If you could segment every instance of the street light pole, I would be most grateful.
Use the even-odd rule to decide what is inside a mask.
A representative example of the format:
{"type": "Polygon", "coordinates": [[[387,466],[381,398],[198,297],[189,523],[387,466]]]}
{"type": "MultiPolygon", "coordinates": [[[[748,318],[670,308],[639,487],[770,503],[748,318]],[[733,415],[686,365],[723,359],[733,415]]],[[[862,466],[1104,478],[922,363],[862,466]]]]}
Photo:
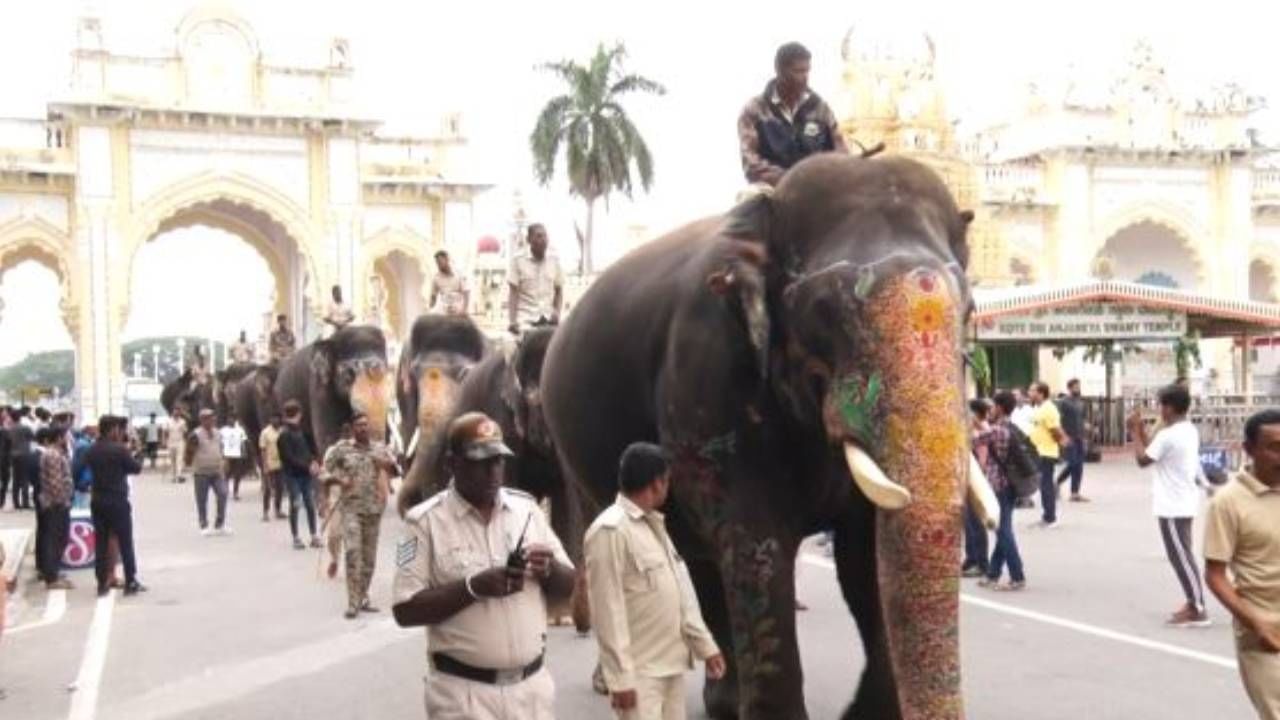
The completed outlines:
{"type": "Polygon", "coordinates": [[[153,378],[158,384],[160,375],[160,348],[159,344],[153,344],[152,348],[153,356],[153,378]]]}

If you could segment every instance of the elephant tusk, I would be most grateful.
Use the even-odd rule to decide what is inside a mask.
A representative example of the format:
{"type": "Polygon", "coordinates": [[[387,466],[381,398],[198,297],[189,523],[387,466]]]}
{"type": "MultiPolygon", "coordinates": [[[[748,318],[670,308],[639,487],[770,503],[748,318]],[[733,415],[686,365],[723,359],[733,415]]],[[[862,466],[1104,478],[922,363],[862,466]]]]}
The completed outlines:
{"type": "Polygon", "coordinates": [[[967,485],[968,501],[980,519],[988,529],[995,530],[999,523],[999,506],[996,496],[976,458],[970,452],[969,457],[969,479],[967,485]]]}
{"type": "Polygon", "coordinates": [[[859,447],[850,443],[844,443],[844,450],[846,462],[856,484],[865,496],[879,508],[887,510],[898,510],[907,506],[911,501],[912,497],[909,490],[888,478],[883,471],[869,455],[859,447]]]}

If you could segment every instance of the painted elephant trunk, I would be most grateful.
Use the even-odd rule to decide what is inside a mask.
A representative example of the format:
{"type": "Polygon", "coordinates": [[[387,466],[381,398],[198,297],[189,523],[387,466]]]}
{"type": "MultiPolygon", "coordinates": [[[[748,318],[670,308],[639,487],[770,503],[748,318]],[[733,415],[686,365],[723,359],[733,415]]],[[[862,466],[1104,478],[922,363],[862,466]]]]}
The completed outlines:
{"type": "Polygon", "coordinates": [[[959,642],[959,574],[957,556],[962,531],[961,506],[969,468],[966,416],[963,401],[958,328],[961,315],[949,283],[938,273],[920,268],[886,282],[876,293],[875,336],[880,340],[872,351],[872,363],[883,382],[881,434],[874,449],[885,481],[900,488],[907,498],[898,510],[879,502],[876,523],[877,573],[881,608],[900,715],[903,720],[945,720],[963,718],[959,642]]]}
{"type": "Polygon", "coordinates": [[[391,398],[391,393],[385,368],[375,368],[360,372],[352,385],[350,393],[350,402],[353,411],[363,412],[369,419],[372,438],[380,440],[386,438],[387,414],[391,398]]]}

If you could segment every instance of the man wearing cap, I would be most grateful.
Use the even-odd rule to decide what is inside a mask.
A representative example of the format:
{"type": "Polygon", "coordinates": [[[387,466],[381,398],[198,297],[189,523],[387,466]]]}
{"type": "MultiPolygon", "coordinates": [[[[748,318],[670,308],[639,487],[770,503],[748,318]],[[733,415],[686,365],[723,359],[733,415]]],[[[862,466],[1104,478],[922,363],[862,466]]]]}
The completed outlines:
{"type": "Polygon", "coordinates": [[[390,491],[384,478],[399,474],[394,459],[384,445],[371,442],[368,416],[358,412],[351,421],[352,439],[335,444],[325,456],[324,470],[340,486],[341,492],[338,502],[341,512],[348,597],[348,607],[343,616],[353,620],[359,612],[378,612],[369,599],[368,590],[374,572],[380,521],[390,491]]]}
{"type": "Polygon", "coordinates": [[[554,683],[544,664],[547,602],[567,598],[572,592],[575,572],[561,544],[531,495],[503,486],[503,460],[511,454],[496,423],[482,413],[467,413],[454,420],[448,431],[448,462],[453,475],[451,486],[407,512],[405,538],[397,547],[393,613],[400,626],[426,626],[430,653],[426,698],[427,715],[434,720],[515,718],[545,720],[553,718],[554,683]]]}

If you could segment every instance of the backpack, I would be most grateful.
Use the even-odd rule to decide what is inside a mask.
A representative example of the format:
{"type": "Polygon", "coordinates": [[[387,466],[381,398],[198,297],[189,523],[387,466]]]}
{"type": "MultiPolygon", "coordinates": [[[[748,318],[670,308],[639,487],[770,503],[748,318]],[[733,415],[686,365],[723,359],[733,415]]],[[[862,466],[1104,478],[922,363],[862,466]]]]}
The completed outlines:
{"type": "Polygon", "coordinates": [[[1038,492],[1040,475],[1039,464],[1040,456],[1027,435],[1013,423],[1007,424],[1010,435],[1006,456],[1000,465],[1009,483],[1014,489],[1019,498],[1029,497],[1038,492]]]}

